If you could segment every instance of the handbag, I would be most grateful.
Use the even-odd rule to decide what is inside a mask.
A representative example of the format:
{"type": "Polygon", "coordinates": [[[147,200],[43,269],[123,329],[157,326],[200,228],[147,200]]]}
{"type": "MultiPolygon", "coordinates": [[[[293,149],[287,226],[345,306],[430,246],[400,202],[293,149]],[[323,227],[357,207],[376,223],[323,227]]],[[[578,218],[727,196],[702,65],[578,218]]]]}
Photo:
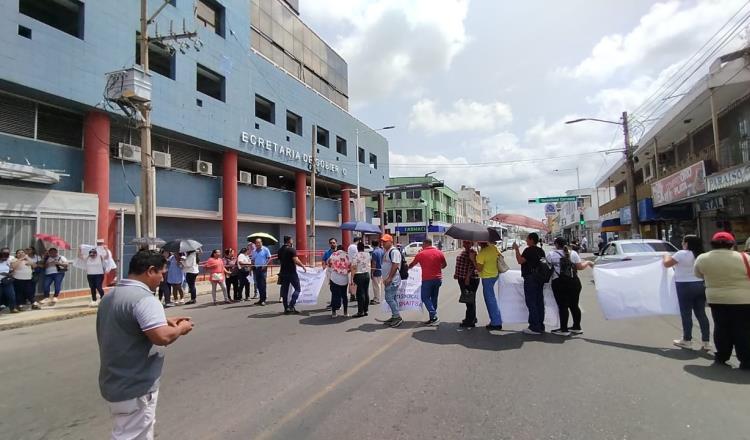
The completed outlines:
{"type": "Polygon", "coordinates": [[[498,272],[501,274],[506,272],[510,270],[510,269],[504,258],[502,254],[498,254],[497,260],[498,272]]]}
{"type": "Polygon", "coordinates": [[[211,273],[211,281],[223,281],[224,279],[223,275],[224,274],[216,272],[218,273],[211,273]]]}
{"type": "Polygon", "coordinates": [[[462,288],[460,293],[459,302],[459,303],[468,304],[474,304],[476,299],[476,292],[473,292],[468,289],[464,288],[462,288]]]}

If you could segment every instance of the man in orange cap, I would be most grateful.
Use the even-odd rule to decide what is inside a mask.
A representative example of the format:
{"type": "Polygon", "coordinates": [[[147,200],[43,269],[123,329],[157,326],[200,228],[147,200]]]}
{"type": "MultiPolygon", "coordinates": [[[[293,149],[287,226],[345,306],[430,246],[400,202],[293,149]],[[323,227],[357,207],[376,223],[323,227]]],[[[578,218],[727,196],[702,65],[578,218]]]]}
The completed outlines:
{"type": "Polygon", "coordinates": [[[400,265],[403,258],[400,251],[393,247],[393,237],[389,234],[384,234],[381,239],[383,245],[384,253],[381,266],[385,295],[385,299],[391,310],[392,315],[390,319],[383,323],[392,327],[398,327],[403,321],[400,315],[396,297],[401,281],[399,270],[400,265]]]}

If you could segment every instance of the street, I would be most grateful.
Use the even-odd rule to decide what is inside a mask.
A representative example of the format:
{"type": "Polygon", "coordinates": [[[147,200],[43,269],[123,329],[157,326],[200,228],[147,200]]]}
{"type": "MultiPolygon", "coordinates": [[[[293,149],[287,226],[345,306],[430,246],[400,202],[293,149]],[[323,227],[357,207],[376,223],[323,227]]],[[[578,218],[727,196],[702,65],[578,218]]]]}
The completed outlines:
{"type": "MultiPolygon", "coordinates": [[[[282,316],[280,303],[262,307],[239,304],[205,308],[206,296],[200,297],[198,305],[168,309],[168,315],[192,315],[196,329],[167,349],[157,411],[156,435],[162,439],[643,439],[750,439],[750,374],[711,366],[710,356],[672,347],[672,340],[681,334],[678,316],[605,322],[596,303],[590,270],[582,273],[583,336],[564,338],[548,334],[538,337],[521,335],[522,325],[509,325],[501,332],[486,331],[487,312],[478,293],[478,328],[463,331],[457,327],[464,313],[456,283],[451,278],[455,253],[450,253],[440,298],[439,327],[421,327],[427,313],[406,315],[403,326],[391,330],[375,320],[388,317],[378,306],[372,307],[368,318],[331,319],[323,307],[329,291],[324,286],[319,307],[303,310],[301,315],[282,316]]],[[[111,426],[107,404],[99,394],[97,379],[99,365],[93,316],[0,332],[1,438],[14,439],[106,439],[111,426]]],[[[273,285],[269,298],[276,300],[278,288],[273,285]]]]}

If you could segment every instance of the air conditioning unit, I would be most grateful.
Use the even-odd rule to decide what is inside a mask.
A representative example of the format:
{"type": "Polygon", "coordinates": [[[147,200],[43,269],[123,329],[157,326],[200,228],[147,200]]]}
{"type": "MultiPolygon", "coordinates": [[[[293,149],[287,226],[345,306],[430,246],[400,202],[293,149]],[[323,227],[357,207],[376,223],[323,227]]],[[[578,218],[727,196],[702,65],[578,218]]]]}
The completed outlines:
{"type": "Polygon", "coordinates": [[[267,185],[267,176],[255,174],[255,185],[261,187],[266,187],[267,185]]]}
{"type": "Polygon", "coordinates": [[[239,171],[239,182],[244,184],[248,184],[248,185],[252,184],[252,175],[250,172],[244,171],[239,171]]]}
{"type": "Polygon", "coordinates": [[[210,176],[213,175],[212,170],[212,163],[206,161],[198,160],[195,163],[195,167],[194,171],[197,173],[210,176]]]}
{"type": "Polygon", "coordinates": [[[171,155],[167,153],[156,151],[152,151],[153,162],[156,167],[167,168],[171,168],[171,155]]]}
{"type": "Polygon", "coordinates": [[[118,145],[118,153],[117,158],[134,162],[141,162],[141,147],[130,144],[120,142],[118,145]]]}

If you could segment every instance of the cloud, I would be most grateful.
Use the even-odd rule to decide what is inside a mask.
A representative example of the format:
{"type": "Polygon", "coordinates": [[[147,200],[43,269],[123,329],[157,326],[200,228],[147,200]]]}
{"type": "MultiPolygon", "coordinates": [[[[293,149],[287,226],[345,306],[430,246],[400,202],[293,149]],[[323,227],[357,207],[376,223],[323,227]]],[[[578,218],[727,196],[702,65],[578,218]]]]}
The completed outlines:
{"type": "Polygon", "coordinates": [[[435,101],[428,99],[422,99],[412,106],[409,125],[410,130],[421,130],[431,135],[451,132],[472,131],[491,131],[512,122],[512,114],[510,106],[501,102],[483,103],[461,99],[454,102],[450,111],[440,111],[435,101]]]}
{"type": "Polygon", "coordinates": [[[349,68],[349,94],[353,103],[387,98],[395,91],[418,86],[437,72],[448,70],[455,56],[465,47],[469,40],[464,25],[468,9],[469,0],[384,0],[376,2],[361,0],[317,0],[305,3],[302,15],[310,15],[314,22],[343,24],[347,34],[337,37],[331,44],[347,61],[349,68]]]}
{"type": "Polygon", "coordinates": [[[664,65],[666,60],[685,59],[691,55],[706,41],[744,4],[746,0],[699,0],[694,3],[682,2],[674,0],[654,4],[634,29],[625,35],[617,33],[604,36],[593,48],[589,56],[573,67],[558,68],[556,73],[561,76],[579,79],[589,79],[604,80],[625,69],[637,66],[649,66],[656,72],[664,65]]]}

